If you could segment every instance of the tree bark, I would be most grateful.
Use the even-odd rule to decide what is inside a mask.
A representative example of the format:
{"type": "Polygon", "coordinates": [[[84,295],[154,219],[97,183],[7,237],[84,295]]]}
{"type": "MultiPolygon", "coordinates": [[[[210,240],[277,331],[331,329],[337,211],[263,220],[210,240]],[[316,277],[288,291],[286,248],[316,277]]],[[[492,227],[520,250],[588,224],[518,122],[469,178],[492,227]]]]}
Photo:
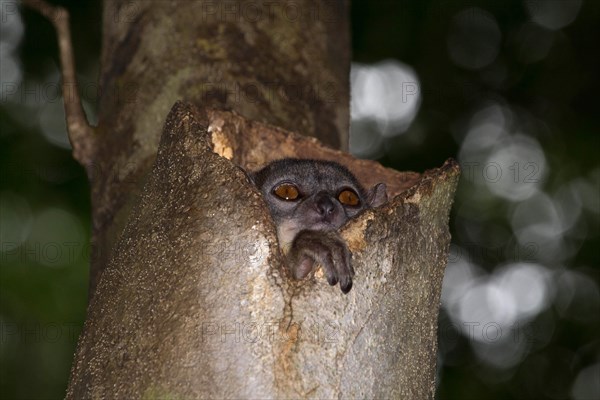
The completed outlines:
{"type": "Polygon", "coordinates": [[[99,277],[111,256],[115,244],[122,232],[133,204],[155,159],[163,122],[172,105],[178,100],[235,111],[246,117],[318,138],[331,147],[346,150],[348,146],[350,45],[347,1],[296,0],[284,1],[181,1],[106,0],[104,4],[103,31],[97,137],[97,146],[91,172],[94,250],[90,278],[90,291],[92,295],[99,277]]]}
{"type": "Polygon", "coordinates": [[[390,171],[371,161],[353,161],[347,154],[323,147],[316,141],[227,112],[199,110],[190,105],[177,102],[166,123],[156,162],[110,263],[99,282],[79,344],[67,398],[433,398],[435,393],[436,331],[442,281],[449,243],[448,215],[458,177],[458,165],[452,161],[423,175],[390,171]],[[307,155],[341,161],[362,177],[388,182],[393,199],[383,207],[366,212],[343,228],[342,233],[352,252],[356,275],[353,289],[344,297],[337,287],[330,287],[321,273],[305,281],[294,281],[288,276],[277,246],[276,232],[262,198],[237,165],[248,167],[276,157],[307,155]]]}

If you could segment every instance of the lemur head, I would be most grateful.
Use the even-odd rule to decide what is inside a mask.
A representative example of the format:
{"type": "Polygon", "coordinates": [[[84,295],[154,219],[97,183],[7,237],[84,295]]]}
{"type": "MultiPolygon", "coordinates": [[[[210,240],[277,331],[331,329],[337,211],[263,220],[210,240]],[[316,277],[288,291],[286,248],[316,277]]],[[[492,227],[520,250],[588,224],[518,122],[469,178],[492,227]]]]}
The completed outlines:
{"type": "Polygon", "coordinates": [[[335,162],[322,160],[300,159],[282,159],[271,163],[250,176],[263,195],[278,228],[279,240],[285,244],[291,242],[298,232],[305,229],[325,231],[339,228],[362,211],[383,204],[387,199],[385,184],[381,183],[367,191],[347,168],[335,162]]]}

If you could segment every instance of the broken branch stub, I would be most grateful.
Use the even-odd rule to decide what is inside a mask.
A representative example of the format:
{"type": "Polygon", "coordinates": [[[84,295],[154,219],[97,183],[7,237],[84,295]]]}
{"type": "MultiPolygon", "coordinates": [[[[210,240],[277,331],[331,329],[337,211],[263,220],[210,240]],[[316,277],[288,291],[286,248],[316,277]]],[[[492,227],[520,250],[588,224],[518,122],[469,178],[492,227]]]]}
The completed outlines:
{"type": "Polygon", "coordinates": [[[448,216],[459,173],[456,163],[449,161],[443,167],[421,174],[401,174],[320,146],[316,141],[255,122],[229,112],[200,110],[179,102],[172,109],[164,129],[156,162],[110,263],[100,279],[77,350],[67,398],[95,397],[120,398],[166,397],[179,398],[325,398],[340,397],[433,398],[435,386],[436,330],[442,278],[449,244],[448,216]],[[278,249],[275,230],[263,200],[235,164],[248,169],[285,156],[337,159],[347,165],[360,177],[386,182],[396,196],[382,208],[368,211],[343,228],[342,233],[352,251],[356,275],[353,289],[345,296],[319,273],[303,281],[293,281],[287,274],[278,249]]]}

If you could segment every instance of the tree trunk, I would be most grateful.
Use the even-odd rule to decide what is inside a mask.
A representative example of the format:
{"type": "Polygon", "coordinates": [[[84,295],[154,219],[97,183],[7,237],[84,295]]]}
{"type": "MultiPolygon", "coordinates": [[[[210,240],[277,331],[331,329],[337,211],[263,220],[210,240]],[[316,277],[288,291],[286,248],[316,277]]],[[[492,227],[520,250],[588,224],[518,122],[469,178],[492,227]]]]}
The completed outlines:
{"type": "Polygon", "coordinates": [[[435,389],[436,331],[442,278],[449,244],[448,215],[459,172],[453,161],[423,174],[396,172],[321,145],[317,138],[332,147],[347,148],[349,51],[347,3],[310,1],[288,2],[211,2],[114,1],[105,3],[99,123],[96,133],[92,185],[95,252],[92,267],[91,301],[74,362],[67,398],[377,398],[433,398],[435,389]],[[356,276],[352,290],[346,297],[335,287],[330,287],[319,271],[310,279],[295,282],[287,274],[278,246],[274,227],[260,195],[236,164],[248,170],[285,156],[333,159],[348,166],[366,186],[384,180],[393,199],[382,208],[368,211],[341,229],[352,252],[356,276]],[[168,117],[161,135],[160,127],[170,106],[179,98],[168,117]],[[300,98],[291,98],[289,87],[300,87],[300,98]],[[262,17],[249,17],[251,10],[262,10],[262,17]],[[289,15],[292,5],[298,11],[294,20],[289,15]]]}
{"type": "Polygon", "coordinates": [[[162,126],[169,110],[176,101],[185,100],[195,104],[233,110],[251,119],[265,122],[318,139],[332,147],[344,150],[348,148],[350,46],[347,1],[296,0],[286,1],[156,1],[106,0],[104,4],[102,49],[97,137],[97,146],[91,171],[94,254],[91,269],[91,295],[127,220],[132,206],[155,159],[162,126]]]}
{"type": "Polygon", "coordinates": [[[347,154],[323,147],[309,138],[246,119],[230,112],[201,110],[178,102],[167,120],[155,164],[112,259],[99,282],[80,341],[67,398],[75,399],[93,397],[128,398],[433,398],[435,389],[436,331],[442,279],[449,244],[448,215],[458,176],[458,166],[450,160],[441,168],[422,175],[390,171],[371,161],[354,160],[347,154]],[[342,233],[352,252],[356,275],[353,289],[345,296],[319,273],[312,279],[294,282],[286,273],[277,245],[275,229],[260,195],[236,164],[246,167],[280,156],[301,155],[336,160],[349,166],[363,180],[388,181],[393,200],[381,208],[366,212],[343,228],[342,233]]]}

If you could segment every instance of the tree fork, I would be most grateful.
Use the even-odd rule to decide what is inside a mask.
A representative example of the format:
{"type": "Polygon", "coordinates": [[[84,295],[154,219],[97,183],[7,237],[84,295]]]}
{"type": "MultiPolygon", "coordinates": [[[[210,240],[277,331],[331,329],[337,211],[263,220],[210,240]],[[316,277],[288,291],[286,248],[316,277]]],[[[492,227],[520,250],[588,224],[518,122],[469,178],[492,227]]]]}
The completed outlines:
{"type": "Polygon", "coordinates": [[[289,2],[266,2],[257,21],[242,12],[245,4],[257,8],[254,0],[237,2],[240,12],[232,16],[224,3],[205,0],[154,1],[108,0],[103,1],[103,29],[97,127],[89,128],[79,101],[66,10],[51,6],[42,0],[25,0],[25,4],[47,16],[57,28],[63,66],[66,115],[75,158],[85,166],[91,183],[92,213],[92,250],[90,272],[90,298],[122,232],[132,206],[155,159],[163,121],[174,102],[181,99],[200,105],[235,111],[249,118],[273,124],[314,137],[335,148],[347,149],[349,124],[349,70],[350,64],[349,1],[294,0],[289,2]],[[286,3],[303,12],[289,17],[285,7],[286,3]]]}

